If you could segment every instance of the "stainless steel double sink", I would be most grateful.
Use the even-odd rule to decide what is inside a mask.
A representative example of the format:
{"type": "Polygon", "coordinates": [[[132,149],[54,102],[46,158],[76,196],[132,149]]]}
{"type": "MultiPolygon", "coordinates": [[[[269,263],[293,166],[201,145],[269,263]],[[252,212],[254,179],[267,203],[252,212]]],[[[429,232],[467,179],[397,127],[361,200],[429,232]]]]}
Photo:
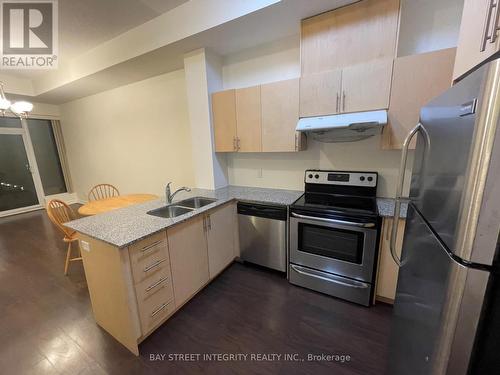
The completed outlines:
{"type": "Polygon", "coordinates": [[[204,197],[195,197],[187,199],[153,210],[149,211],[148,210],[147,214],[154,216],[165,218],[173,218],[190,212],[194,210],[208,205],[217,201],[217,199],[204,197]]]}

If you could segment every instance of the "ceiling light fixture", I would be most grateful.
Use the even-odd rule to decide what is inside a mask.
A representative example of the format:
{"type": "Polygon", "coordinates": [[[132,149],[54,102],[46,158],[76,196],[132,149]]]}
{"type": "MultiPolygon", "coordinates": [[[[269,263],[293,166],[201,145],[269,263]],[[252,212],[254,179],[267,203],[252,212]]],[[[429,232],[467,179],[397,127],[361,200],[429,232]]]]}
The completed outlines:
{"type": "Polygon", "coordinates": [[[4,83],[0,81],[0,112],[2,116],[5,116],[7,110],[9,110],[15,115],[21,118],[27,118],[29,113],[33,110],[33,104],[29,102],[25,101],[18,101],[13,103],[6,98],[4,90],[4,83]]]}

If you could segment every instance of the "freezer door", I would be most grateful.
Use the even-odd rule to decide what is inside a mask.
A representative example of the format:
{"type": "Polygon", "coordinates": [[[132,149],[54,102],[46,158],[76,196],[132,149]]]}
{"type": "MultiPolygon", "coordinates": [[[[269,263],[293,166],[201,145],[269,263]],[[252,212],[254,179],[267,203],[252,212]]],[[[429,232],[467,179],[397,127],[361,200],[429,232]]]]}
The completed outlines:
{"type": "MultiPolygon", "coordinates": [[[[424,374],[445,374],[448,363],[448,358],[453,348],[462,354],[466,364],[470,353],[476,325],[479,318],[482,302],[479,298],[465,305],[469,307],[467,318],[473,323],[463,327],[468,330],[460,332],[459,336],[469,335],[469,340],[461,346],[454,343],[454,337],[457,333],[457,323],[462,314],[460,301],[468,287],[467,280],[471,272],[475,272],[455,261],[439,241],[419,214],[415,210],[410,204],[408,214],[402,253],[402,266],[399,270],[398,283],[394,307],[390,346],[389,374],[419,375],[424,374]]],[[[484,293],[484,288],[479,294],[484,293]]]]}
{"type": "MultiPolygon", "coordinates": [[[[488,265],[492,264],[495,247],[493,243],[481,249],[473,256],[473,242],[480,227],[476,226],[479,220],[484,193],[487,188],[487,178],[490,171],[490,160],[498,151],[499,147],[494,148],[494,141],[500,110],[500,61],[496,60],[470,75],[422,108],[420,115],[420,120],[428,139],[419,136],[415,153],[410,192],[411,200],[447,247],[456,255],[465,260],[488,265]]],[[[498,224],[494,236],[498,236],[498,224]]],[[[486,228],[490,231],[496,228],[486,228]]]]}

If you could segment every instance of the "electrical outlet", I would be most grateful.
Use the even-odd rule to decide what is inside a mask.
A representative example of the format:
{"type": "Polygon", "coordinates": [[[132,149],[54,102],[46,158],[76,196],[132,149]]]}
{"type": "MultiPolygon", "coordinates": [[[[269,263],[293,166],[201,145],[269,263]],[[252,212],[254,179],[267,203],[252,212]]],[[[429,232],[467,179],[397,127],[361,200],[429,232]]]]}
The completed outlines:
{"type": "Polygon", "coordinates": [[[88,242],[84,241],[80,241],[81,249],[86,251],[89,252],[90,252],[90,244],[88,242]]]}

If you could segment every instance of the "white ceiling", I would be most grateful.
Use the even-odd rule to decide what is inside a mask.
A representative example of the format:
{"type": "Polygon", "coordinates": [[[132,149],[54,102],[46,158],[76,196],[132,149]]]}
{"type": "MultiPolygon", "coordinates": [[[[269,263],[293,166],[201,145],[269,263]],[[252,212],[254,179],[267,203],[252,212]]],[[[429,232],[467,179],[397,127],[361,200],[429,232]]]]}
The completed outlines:
{"type": "MultiPolygon", "coordinates": [[[[184,54],[199,48],[207,48],[223,56],[299,34],[300,30],[300,20],[326,11],[350,4],[360,0],[282,0],[278,3],[180,40],[114,65],[85,77],[75,79],[71,82],[32,96],[35,101],[58,104],[171,71],[182,68],[184,54]]],[[[60,45],[61,55],[58,71],[31,71],[15,73],[23,78],[34,80],[43,79],[45,74],[59,74],[62,64],[69,59],[76,57],[93,48],[175,7],[187,2],[187,0],[61,0],[60,5],[60,45]]]]}
{"type": "MultiPolygon", "coordinates": [[[[58,2],[59,6],[59,64],[63,64],[68,61],[99,45],[180,5],[189,0],[63,0],[58,2]]],[[[8,73],[18,77],[29,78],[35,78],[45,73],[45,71],[28,70],[21,70],[8,73]]]]}

